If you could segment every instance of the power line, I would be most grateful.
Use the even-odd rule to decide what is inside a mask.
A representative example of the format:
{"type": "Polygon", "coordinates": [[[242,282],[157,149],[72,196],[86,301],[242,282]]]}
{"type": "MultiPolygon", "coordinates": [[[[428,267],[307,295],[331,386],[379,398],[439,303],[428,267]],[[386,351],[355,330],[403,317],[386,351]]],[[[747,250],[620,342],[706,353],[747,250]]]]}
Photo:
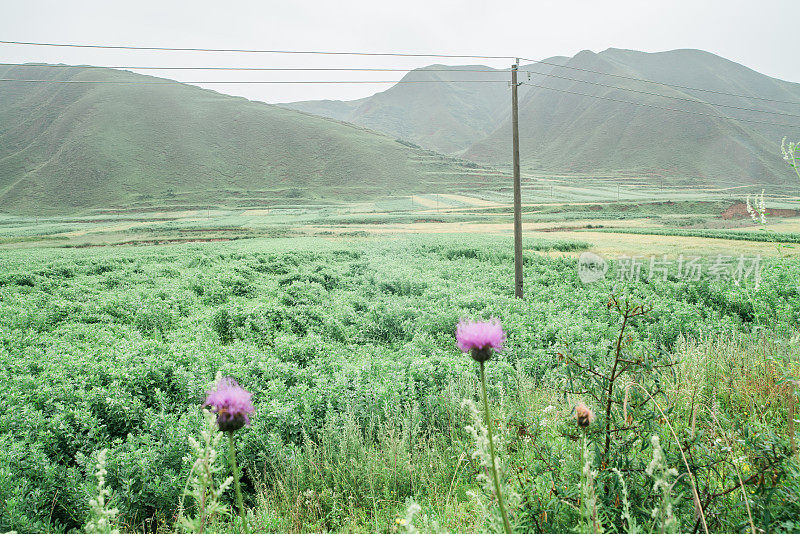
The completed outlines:
{"type": "Polygon", "coordinates": [[[418,69],[400,68],[357,68],[335,67],[207,67],[169,66],[165,67],[145,66],[110,66],[88,65],[47,64],[25,63],[0,63],[0,66],[31,67],[97,69],[142,70],[193,70],[216,71],[263,71],[276,72],[285,71],[289,72],[300,71],[314,71],[325,72],[329,71],[348,72],[411,72],[415,71],[434,72],[474,72],[497,73],[509,73],[511,69],[494,69],[490,68],[478,69],[450,68],[437,69],[423,68],[418,69]]]}
{"type": "Polygon", "coordinates": [[[47,83],[107,84],[124,85],[156,85],[179,84],[376,84],[423,83],[500,83],[507,84],[508,80],[378,80],[238,80],[222,81],[218,80],[206,81],[187,81],[165,80],[161,81],[137,80],[58,80],[24,79],[0,78],[0,82],[47,83]]]}
{"type": "Polygon", "coordinates": [[[188,48],[164,47],[156,47],[117,45],[73,44],[69,43],[47,43],[0,40],[0,44],[51,47],[102,49],[127,50],[160,51],[203,52],[257,53],[276,54],[336,55],[357,56],[414,57],[472,58],[477,59],[515,59],[515,56],[466,55],[456,54],[436,54],[402,53],[352,52],[338,51],[280,50],[258,49],[188,48]]]}
{"type": "Polygon", "coordinates": [[[0,44],[11,45],[76,48],[125,50],[203,52],[260,53],[281,54],[331,55],[350,56],[393,57],[428,57],[474,59],[518,59],[551,66],[576,70],[665,86],[708,93],[780,103],[800,105],[798,101],[790,101],[738,94],[654,81],[636,77],[610,73],[555,63],[516,56],[467,55],[453,54],[438,54],[355,52],[333,51],[246,49],[201,48],[154,47],[119,45],[104,45],[61,43],[49,43],[0,40],[0,44]]]}
{"type": "Polygon", "coordinates": [[[518,58],[521,60],[557,67],[570,69],[585,72],[614,77],[658,85],[715,94],[750,99],[754,99],[771,102],[800,105],[799,101],[790,101],[754,96],[745,95],[681,85],[655,81],[636,77],[599,71],[567,65],[563,65],[542,60],[536,60],[528,58],[518,58]]]}
{"type": "Polygon", "coordinates": [[[522,82],[523,84],[553,91],[606,100],[634,105],[659,109],[697,115],[707,116],[715,118],[732,120],[745,122],[765,124],[775,126],[793,128],[800,128],[799,124],[785,124],[749,119],[739,118],[722,115],[716,115],[708,113],[698,112],[675,108],[665,107],[642,103],[635,102],[579,92],[562,89],[558,89],[528,82],[522,82]]]}
{"type": "MultiPolygon", "coordinates": [[[[179,70],[228,71],[280,72],[414,72],[406,68],[353,68],[339,67],[333,68],[293,67],[175,67],[127,66],[68,65],[60,64],[8,63],[2,63],[0,66],[5,65],[20,67],[111,69],[126,70],[179,70]]],[[[599,86],[608,88],[694,103],[716,106],[750,112],[777,115],[800,118],[800,115],[777,111],[764,110],[697,100],[683,97],[663,94],[606,84],[549,73],[527,70],[523,72],[599,86]]],[[[425,69],[413,69],[428,72],[462,72],[509,73],[510,69],[425,69]]],[[[226,82],[182,82],[185,83],[247,83],[238,81],[226,82]]],[[[365,83],[390,83],[381,81],[369,82],[365,83]]],[[[470,84],[476,81],[464,80],[470,84]]]]}
{"type": "MultiPolygon", "coordinates": [[[[213,84],[218,85],[231,84],[235,85],[246,84],[397,84],[420,83],[508,83],[507,80],[226,80],[202,80],[186,81],[164,80],[53,80],[0,78],[0,82],[43,83],[100,84],[131,85],[164,85],[176,83],[182,84],[203,85],[213,84]]],[[[675,99],[697,104],[725,107],[748,112],[763,113],[800,118],[800,115],[733,106],[659,94],[581,80],[572,78],[555,76],[559,78],[592,84],[614,89],[624,90],[661,97],[675,99]]],[[[525,82],[526,85],[574,94],[599,98],[603,97],[542,86],[525,82]]],[[[639,103],[607,98],[606,99],[638,105],[646,105],[639,103]]],[[[685,110],[674,110],[690,113],[696,113],[685,110]]],[[[763,121],[748,121],[769,124],[763,121]]],[[[673,110],[673,108],[659,108],[667,110],[673,110]]],[[[274,69],[279,70],[294,70],[292,69],[274,69]]],[[[748,120],[735,118],[735,120],[748,120]]],[[[710,116],[716,115],[704,114],[710,116]]]]}

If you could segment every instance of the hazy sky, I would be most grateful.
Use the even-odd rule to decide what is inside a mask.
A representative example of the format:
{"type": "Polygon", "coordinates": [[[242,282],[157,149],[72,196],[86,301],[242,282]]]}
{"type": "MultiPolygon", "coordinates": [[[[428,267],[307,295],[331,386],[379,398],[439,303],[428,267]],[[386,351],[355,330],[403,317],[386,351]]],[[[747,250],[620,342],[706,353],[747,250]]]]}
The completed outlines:
{"type": "MultiPolygon", "coordinates": [[[[796,0],[690,0],[668,1],[529,0],[525,2],[406,0],[396,2],[352,0],[300,1],[218,1],[195,0],[190,2],[87,0],[3,0],[0,9],[0,40],[93,44],[183,47],[394,52],[519,56],[540,59],[556,55],[573,55],[584,48],[598,52],[610,47],[652,51],[688,48],[704,49],[772,76],[800,83],[800,9],[796,0]]],[[[476,64],[507,68],[509,60],[455,60],[255,54],[117,51],[0,45],[0,62],[35,61],[122,66],[375,67],[411,68],[433,63],[476,64]]],[[[325,98],[346,99],[358,98],[389,87],[385,85],[213,85],[214,90],[272,102],[325,98]]],[[[216,73],[200,71],[145,71],[150,74],[186,81],[213,80],[397,80],[402,73],[354,73],[340,72],[216,73]]]]}

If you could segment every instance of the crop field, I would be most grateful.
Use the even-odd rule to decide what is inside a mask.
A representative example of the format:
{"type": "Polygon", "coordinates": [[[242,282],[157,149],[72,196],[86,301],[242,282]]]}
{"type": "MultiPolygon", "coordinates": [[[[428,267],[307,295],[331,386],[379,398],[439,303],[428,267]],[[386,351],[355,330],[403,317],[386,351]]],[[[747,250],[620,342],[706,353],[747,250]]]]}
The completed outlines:
{"type": "MultiPolygon", "coordinates": [[[[646,235],[606,233],[608,224],[664,229],[668,208],[530,206],[524,248],[525,300],[513,299],[513,268],[509,216],[500,207],[445,197],[463,220],[414,222],[410,212],[351,212],[335,207],[254,212],[201,212],[26,221],[15,217],[0,221],[3,242],[0,294],[0,529],[20,532],[78,532],[96,512],[97,462],[104,457],[106,500],[121,532],[173,532],[204,513],[195,485],[201,463],[191,440],[203,443],[203,403],[218,374],[235,378],[251,394],[255,410],[235,441],[247,520],[252,532],[475,532],[503,528],[486,461],[485,420],[476,416],[481,397],[479,366],[455,344],[458,321],[499,319],[507,337],[504,349],[486,363],[486,379],[505,510],[518,532],[615,531],[636,526],[643,532],[795,532],[800,530],[800,470],[795,433],[800,329],[800,263],[791,249],[736,233],[646,235]],[[676,270],[635,280],[619,274],[625,266],[615,254],[642,252],[676,255],[685,249],[710,263],[716,254],[761,256],[759,271],[687,280],[676,270]],[[610,266],[605,279],[583,284],[576,257],[586,250],[606,256],[610,266]],[[593,414],[591,425],[576,425],[576,405],[583,402],[593,414]]],[[[240,532],[232,487],[218,497],[225,510],[206,516],[206,532],[240,532]]],[[[676,208],[686,228],[716,217],[728,206],[690,200],[676,208]]],[[[229,442],[211,442],[218,454],[211,478],[217,488],[228,475],[229,442]]],[[[791,233],[794,219],[782,219],[782,231],[791,233]]]]}
{"type": "MultiPolygon", "coordinates": [[[[216,241],[301,235],[382,235],[430,233],[508,234],[512,228],[512,212],[508,196],[488,195],[431,194],[408,197],[392,197],[370,202],[315,204],[274,204],[262,207],[197,209],[135,212],[122,210],[90,211],[81,215],[39,217],[0,215],[0,247],[40,246],[79,247],[124,244],[147,244],[216,241]]],[[[715,249],[729,248],[731,239],[774,244],[759,248],[765,255],[775,255],[775,243],[793,242],[800,231],[800,212],[791,200],[770,199],[770,206],[778,209],[780,216],[770,216],[767,225],[754,226],[744,211],[744,199],[721,196],[684,198],[666,200],[603,202],[550,202],[549,198],[526,194],[522,215],[525,231],[535,237],[545,238],[556,232],[559,237],[596,242],[600,247],[603,240],[613,239],[632,246],[643,241],[640,237],[622,235],[634,233],[675,237],[669,242],[677,246],[694,244],[698,238],[713,239],[718,245],[715,249]],[[595,234],[612,232],[614,237],[595,234]]],[[[781,254],[792,254],[785,246],[781,254]]]]}

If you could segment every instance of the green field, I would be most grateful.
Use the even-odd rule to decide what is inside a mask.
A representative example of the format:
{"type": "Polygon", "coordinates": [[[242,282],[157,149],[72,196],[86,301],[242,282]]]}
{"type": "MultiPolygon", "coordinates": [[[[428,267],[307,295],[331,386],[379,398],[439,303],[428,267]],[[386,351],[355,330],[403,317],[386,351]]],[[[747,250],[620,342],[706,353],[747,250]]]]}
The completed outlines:
{"type": "MultiPolygon", "coordinates": [[[[514,299],[510,240],[504,235],[393,234],[388,236],[268,237],[259,229],[234,241],[139,247],[55,248],[87,237],[5,244],[0,275],[0,471],[0,529],[23,533],[77,531],[87,521],[97,452],[108,448],[107,483],[124,532],[171,532],[191,466],[189,441],[203,430],[200,406],[217,372],[234,377],[254,395],[252,426],[239,432],[238,453],[251,529],[258,532],[396,532],[410,521],[423,531],[469,532],[491,530],[499,515],[493,499],[479,480],[483,472],[468,425],[476,425],[462,401],[479,399],[476,365],[455,347],[454,330],[459,319],[499,317],[508,335],[507,349],[488,364],[489,392],[511,518],[521,532],[563,532],[577,525],[592,528],[581,506],[587,489],[581,433],[574,422],[574,403],[584,400],[598,415],[585,437],[593,469],[600,522],[609,529],[652,524],[651,511],[668,502],[682,533],[697,528],[690,481],[696,484],[710,532],[730,532],[749,528],[745,494],[755,528],[788,533],[800,528],[800,488],[791,419],[797,397],[791,381],[798,379],[797,341],[800,312],[800,261],[788,258],[765,259],[760,283],[668,278],[620,284],[611,271],[605,281],[582,285],[572,256],[591,245],[566,238],[529,237],[525,242],[526,300],[514,299]],[[648,306],[648,313],[629,322],[620,349],[627,364],[612,390],[596,376],[611,371],[621,320],[609,302],[610,295],[648,306]],[[654,455],[651,436],[659,436],[666,464],[679,475],[660,474],[670,485],[666,496],[652,490],[654,478],[645,472],[654,455]],[[620,479],[610,468],[619,469],[627,489],[632,520],[623,519],[620,479]],[[413,500],[422,510],[408,519],[413,500]]],[[[143,235],[191,233],[186,223],[143,221],[143,235]]],[[[235,532],[231,517],[218,517],[213,532],[235,532]]],[[[91,223],[51,221],[53,235],[69,226],[91,223]]],[[[217,219],[215,231],[228,240],[232,231],[217,219]]],[[[186,498],[185,514],[197,512],[192,499],[186,498]]],[[[234,504],[230,489],[222,501],[234,504]]]]}
{"type": "Polygon", "coordinates": [[[623,233],[641,235],[657,235],[687,237],[700,237],[715,238],[731,240],[756,241],[782,243],[800,243],[800,233],[778,232],[765,232],[722,230],[696,229],[664,228],[612,228],[608,229],[595,229],[594,231],[617,233],[623,233]]]}
{"type": "MultiPolygon", "coordinates": [[[[50,246],[67,248],[130,244],[144,245],[302,236],[364,236],[441,233],[509,235],[512,229],[512,210],[509,196],[498,193],[459,192],[444,194],[422,193],[417,195],[385,197],[369,201],[259,205],[249,208],[170,209],[166,206],[149,211],[98,209],[79,215],[37,217],[7,214],[0,216],[0,246],[9,248],[50,246]]],[[[793,243],[800,231],[795,202],[787,197],[768,198],[770,209],[785,208],[784,216],[769,216],[767,225],[755,227],[747,215],[727,219],[724,215],[738,206],[743,209],[743,198],[706,194],[688,189],[670,200],[646,200],[635,194],[643,188],[626,186],[621,201],[607,200],[554,202],[525,191],[522,215],[525,233],[533,238],[568,239],[590,242],[599,253],[638,252],[640,248],[650,246],[648,253],[673,253],[684,247],[688,249],[706,246],[705,254],[723,252],[730,248],[768,256],[778,255],[774,242],[793,243]]],[[[602,190],[586,186],[581,195],[602,197],[602,190]]],[[[792,255],[794,251],[784,247],[779,254],[792,255]]]]}

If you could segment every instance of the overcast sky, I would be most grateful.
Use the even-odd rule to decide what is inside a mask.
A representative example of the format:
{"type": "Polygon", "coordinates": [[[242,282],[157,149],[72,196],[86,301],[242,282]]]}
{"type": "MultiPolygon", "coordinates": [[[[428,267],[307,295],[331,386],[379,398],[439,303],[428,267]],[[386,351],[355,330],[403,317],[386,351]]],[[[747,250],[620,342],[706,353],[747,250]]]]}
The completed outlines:
{"type": "MultiPolygon", "coordinates": [[[[217,1],[195,0],[191,2],[87,0],[4,0],[0,13],[0,40],[64,43],[183,47],[431,53],[518,56],[540,59],[557,55],[573,55],[583,49],[598,52],[610,47],[635,49],[649,52],[683,48],[705,49],[774,77],[800,83],[800,9],[796,0],[688,0],[666,1],[529,0],[524,2],[407,0],[397,2],[352,0],[217,1]]],[[[124,66],[375,67],[411,68],[433,63],[509,66],[509,60],[455,60],[256,54],[118,51],[0,45],[0,62],[43,62],[124,66]]],[[[214,90],[272,102],[327,98],[354,99],[385,89],[390,85],[213,85],[214,90]]],[[[297,72],[220,74],[201,71],[145,71],[152,74],[185,81],[269,79],[280,80],[397,80],[402,73],[297,72]]]]}

